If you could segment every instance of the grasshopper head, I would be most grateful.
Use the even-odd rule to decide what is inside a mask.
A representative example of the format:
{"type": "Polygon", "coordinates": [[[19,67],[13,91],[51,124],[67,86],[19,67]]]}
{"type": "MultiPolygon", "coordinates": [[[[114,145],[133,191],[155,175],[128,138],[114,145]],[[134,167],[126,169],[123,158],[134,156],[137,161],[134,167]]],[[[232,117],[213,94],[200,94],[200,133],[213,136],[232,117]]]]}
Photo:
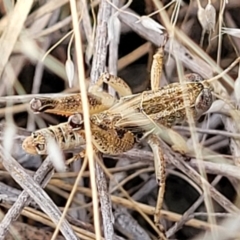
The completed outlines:
{"type": "Polygon", "coordinates": [[[44,136],[37,132],[33,133],[23,141],[22,146],[23,150],[30,154],[37,155],[35,154],[42,155],[47,154],[46,144],[46,140],[45,140],[44,136]]]}
{"type": "Polygon", "coordinates": [[[199,94],[197,98],[196,99],[195,105],[195,109],[197,113],[198,116],[200,116],[210,108],[212,104],[214,99],[213,96],[212,91],[213,93],[213,89],[211,85],[205,81],[204,81],[202,82],[201,82],[204,88],[202,90],[199,94]]]}

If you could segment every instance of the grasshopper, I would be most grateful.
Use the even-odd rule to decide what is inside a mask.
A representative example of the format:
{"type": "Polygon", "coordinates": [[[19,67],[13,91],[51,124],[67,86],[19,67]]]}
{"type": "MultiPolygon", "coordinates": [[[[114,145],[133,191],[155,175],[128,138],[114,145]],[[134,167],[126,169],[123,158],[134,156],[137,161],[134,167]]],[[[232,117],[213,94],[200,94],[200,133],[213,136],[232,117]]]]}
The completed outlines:
{"type": "MultiPolygon", "coordinates": [[[[151,72],[151,90],[138,94],[132,94],[131,90],[125,82],[121,78],[113,76],[108,73],[104,73],[99,79],[96,85],[91,88],[88,94],[88,98],[90,110],[90,122],[92,134],[92,141],[95,151],[107,154],[116,155],[129,150],[133,148],[138,139],[139,133],[147,136],[148,142],[153,151],[155,165],[156,177],[160,187],[158,202],[155,217],[155,224],[159,223],[160,214],[165,186],[165,163],[158,139],[158,132],[157,130],[159,126],[167,129],[178,123],[181,123],[186,120],[186,107],[190,110],[194,117],[197,118],[210,108],[213,100],[212,88],[206,79],[204,82],[199,75],[194,73],[190,74],[184,76],[186,81],[184,84],[177,83],[173,83],[161,88],[158,87],[162,70],[164,51],[162,45],[154,56],[151,72]],[[118,100],[107,93],[102,91],[100,87],[104,82],[116,89],[120,96],[118,100]]],[[[70,96],[54,98],[34,98],[30,103],[30,107],[36,113],[45,112],[69,116],[68,122],[63,123],[36,131],[30,136],[25,139],[22,146],[25,151],[31,154],[47,154],[47,145],[50,138],[53,138],[62,150],[67,150],[76,148],[85,143],[84,123],[81,115],[83,114],[81,102],[80,94],[70,95],[70,96]]]]}
{"type": "MultiPolygon", "coordinates": [[[[198,118],[203,113],[208,110],[212,103],[212,89],[210,85],[207,81],[203,81],[200,75],[194,73],[185,75],[186,83],[182,84],[178,83],[173,83],[158,89],[162,69],[163,55],[164,57],[163,45],[154,56],[151,72],[151,90],[138,94],[132,94],[131,90],[127,84],[121,78],[105,73],[101,76],[96,84],[90,88],[90,92],[87,94],[90,110],[90,120],[93,139],[92,139],[95,149],[103,153],[114,155],[124,152],[132,148],[135,142],[137,133],[142,132],[148,132],[155,124],[169,128],[178,123],[181,123],[186,120],[186,114],[185,109],[189,108],[195,118],[198,118]],[[106,83],[114,88],[120,94],[120,99],[118,100],[106,92],[101,91],[101,84],[106,83]]],[[[30,106],[34,113],[44,112],[62,115],[70,117],[68,122],[51,127],[39,130],[35,132],[23,142],[23,147],[26,152],[34,154],[47,154],[46,144],[49,137],[53,137],[63,150],[79,146],[79,143],[84,142],[84,124],[80,115],[83,114],[80,94],[74,94],[69,96],[56,98],[44,97],[35,98],[30,102],[30,106]],[[69,135],[72,130],[71,137],[69,135]]]]}
{"type": "MultiPolygon", "coordinates": [[[[190,108],[195,118],[198,117],[210,107],[212,102],[211,87],[200,82],[190,82],[183,85],[176,83],[170,84],[165,87],[161,88],[156,91],[149,90],[141,94],[135,94],[121,98],[117,101],[107,110],[108,106],[102,104],[102,100],[98,97],[93,97],[92,93],[88,95],[89,102],[94,102],[94,106],[90,104],[90,120],[92,129],[93,141],[94,145],[100,152],[113,155],[121,153],[132,148],[135,142],[134,138],[137,133],[145,131],[153,126],[152,121],[164,126],[169,127],[186,120],[185,107],[190,108]],[[187,97],[187,105],[183,102],[183,97],[187,97]],[[94,113],[99,109],[107,109],[98,113],[94,113]]],[[[52,135],[60,145],[62,150],[66,150],[72,147],[77,147],[84,138],[84,129],[73,125],[83,125],[81,118],[77,121],[77,115],[74,117],[70,117],[68,122],[64,123],[34,132],[31,137],[27,138],[23,144],[23,148],[28,152],[34,154],[47,154],[45,144],[47,144],[47,139],[52,135]],[[72,130],[72,137],[68,136],[72,130]]],[[[70,96],[57,98],[58,99],[46,98],[34,98],[31,102],[31,108],[36,112],[49,112],[69,116],[79,113],[83,114],[81,107],[81,103],[79,94],[70,96]]]]}

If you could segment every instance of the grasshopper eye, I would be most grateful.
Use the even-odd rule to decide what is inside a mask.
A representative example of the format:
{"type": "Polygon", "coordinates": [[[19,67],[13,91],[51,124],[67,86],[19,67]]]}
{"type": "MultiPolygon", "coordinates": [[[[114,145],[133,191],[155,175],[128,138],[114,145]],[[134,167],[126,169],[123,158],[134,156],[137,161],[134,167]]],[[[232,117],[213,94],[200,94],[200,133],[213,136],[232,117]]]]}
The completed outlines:
{"type": "Polygon", "coordinates": [[[46,151],[45,146],[44,144],[36,144],[36,149],[39,155],[40,154],[45,154],[46,151]]]}
{"type": "Polygon", "coordinates": [[[42,144],[38,144],[37,143],[36,148],[40,151],[44,150],[44,145],[42,144]]]}
{"type": "Polygon", "coordinates": [[[205,112],[209,109],[213,101],[212,90],[209,88],[204,88],[200,93],[197,98],[196,100],[195,107],[198,117],[199,116],[205,112]]]}

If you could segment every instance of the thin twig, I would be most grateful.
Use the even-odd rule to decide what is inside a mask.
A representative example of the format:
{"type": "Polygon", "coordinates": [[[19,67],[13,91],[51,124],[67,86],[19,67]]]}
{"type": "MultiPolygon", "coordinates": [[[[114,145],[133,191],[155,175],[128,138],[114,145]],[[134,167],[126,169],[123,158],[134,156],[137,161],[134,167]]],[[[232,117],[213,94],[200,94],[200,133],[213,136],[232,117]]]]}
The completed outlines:
{"type": "MultiPolygon", "coordinates": [[[[29,194],[36,202],[43,211],[47,213],[54,223],[57,224],[61,217],[61,213],[59,209],[42,189],[33,179],[33,178],[28,175],[17,161],[10,156],[10,154],[5,151],[0,144],[0,160],[6,169],[11,175],[12,177],[26,192],[21,194],[21,200],[23,200],[22,197],[28,198],[27,197],[26,193],[29,194]]],[[[62,234],[67,238],[78,239],[74,232],[72,231],[71,227],[68,222],[64,219],[61,229],[62,234]]],[[[12,209],[21,210],[26,201],[24,199],[24,202],[19,209],[17,207],[12,209]]],[[[3,234],[6,230],[6,225],[2,230],[3,234]]],[[[1,239],[4,239],[4,235],[0,235],[1,239]]],[[[14,213],[17,217],[19,213],[14,213]]]]}
{"type": "Polygon", "coordinates": [[[82,109],[83,107],[84,116],[83,114],[85,132],[86,144],[86,149],[87,155],[89,162],[89,166],[91,174],[90,176],[91,182],[93,199],[94,219],[94,223],[96,238],[98,240],[100,240],[101,236],[100,225],[100,218],[98,208],[98,198],[95,177],[95,171],[94,156],[92,143],[91,138],[91,131],[90,122],[89,106],[86,89],[84,69],[83,54],[82,44],[81,39],[78,22],[78,19],[75,0],[71,0],[70,3],[71,11],[72,15],[74,32],[75,36],[75,41],[77,60],[77,66],[79,77],[79,83],[81,90],[82,109]]]}
{"type": "MultiPolygon", "coordinates": [[[[102,0],[99,7],[98,15],[97,20],[97,24],[95,41],[95,49],[93,59],[92,69],[90,75],[92,85],[96,82],[105,69],[106,64],[107,48],[107,24],[109,19],[111,15],[111,6],[104,0],[102,0]]],[[[112,210],[111,201],[109,201],[108,193],[106,184],[107,182],[103,171],[101,167],[96,163],[98,165],[96,169],[97,179],[102,180],[97,182],[97,186],[100,191],[101,189],[100,199],[101,205],[101,209],[103,220],[104,238],[111,240],[114,235],[113,222],[113,217],[112,210]],[[103,193],[104,190],[104,195],[103,193]]],[[[102,158],[98,154],[99,161],[102,162],[102,158]]],[[[95,210],[94,213],[95,215],[95,210]]]]}
{"type": "Polygon", "coordinates": [[[24,24],[25,21],[34,1],[32,0],[20,0],[18,1],[17,1],[13,11],[9,16],[11,16],[11,17],[8,21],[7,27],[4,30],[2,36],[1,34],[0,43],[0,54],[1,58],[0,65],[0,76],[1,76],[9,58],[12,52],[18,38],[23,28],[24,24]]]}

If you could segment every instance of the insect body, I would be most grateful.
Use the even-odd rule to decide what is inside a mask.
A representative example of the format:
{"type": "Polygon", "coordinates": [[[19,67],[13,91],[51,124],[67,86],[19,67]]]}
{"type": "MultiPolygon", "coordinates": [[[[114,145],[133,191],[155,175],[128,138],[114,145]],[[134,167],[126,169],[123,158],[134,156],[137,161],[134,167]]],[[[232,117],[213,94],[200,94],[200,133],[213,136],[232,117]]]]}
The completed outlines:
{"type": "Polygon", "coordinates": [[[72,131],[72,129],[70,128],[68,123],[62,123],[55,126],[51,126],[47,128],[41,129],[34,132],[30,136],[25,139],[22,145],[23,149],[27,152],[31,154],[37,154],[42,155],[47,154],[47,145],[50,139],[54,139],[58,145],[59,145],[60,149],[65,150],[73,149],[80,146],[85,144],[84,137],[85,137],[84,132],[83,130],[78,130],[72,131]]]}
{"type": "Polygon", "coordinates": [[[189,82],[185,84],[176,83],[170,84],[156,91],[147,91],[137,95],[133,95],[125,99],[121,100],[108,110],[109,116],[113,115],[114,116],[120,115],[118,120],[115,124],[116,127],[127,127],[133,124],[134,125],[142,127],[149,122],[149,119],[154,122],[161,124],[167,127],[170,127],[178,123],[181,123],[186,120],[186,108],[189,108],[192,112],[194,117],[197,118],[203,114],[212,104],[212,91],[211,87],[200,82],[189,82]],[[132,120],[138,118],[137,124],[132,120]]]}
{"type": "MultiPolygon", "coordinates": [[[[124,81],[107,73],[103,74],[96,85],[91,88],[91,93],[88,94],[88,98],[90,110],[90,125],[94,150],[103,153],[114,155],[119,154],[132,149],[140,133],[147,137],[148,143],[154,154],[155,174],[160,187],[158,201],[154,218],[155,224],[159,227],[160,211],[162,205],[165,188],[165,160],[159,142],[158,135],[160,135],[159,127],[167,129],[175,124],[180,123],[186,120],[186,108],[192,113],[194,118],[198,118],[204,112],[208,110],[212,103],[212,89],[207,81],[202,81],[201,77],[197,74],[190,74],[185,76],[186,81],[182,84],[178,83],[173,83],[159,89],[159,78],[162,68],[161,64],[156,63],[155,61],[162,63],[163,51],[161,47],[154,58],[152,70],[153,72],[151,82],[152,89],[139,94],[132,94],[130,89],[124,81]],[[107,93],[100,91],[99,87],[104,82],[115,88],[119,93],[121,99],[117,100],[107,93]]],[[[79,146],[85,144],[85,138],[84,123],[81,117],[83,113],[81,103],[80,94],[68,96],[54,99],[50,98],[36,98],[31,101],[31,108],[35,113],[46,112],[68,116],[70,116],[68,122],[36,131],[30,136],[25,139],[22,146],[25,151],[32,154],[47,154],[49,139],[54,139],[58,145],[62,150],[68,150],[79,146]]],[[[174,141],[171,143],[173,149],[184,152],[183,148],[179,148],[174,141]]]]}
{"type": "MultiPolygon", "coordinates": [[[[132,148],[137,134],[148,132],[155,128],[156,124],[170,127],[177,123],[183,122],[186,118],[186,107],[190,110],[196,119],[212,105],[212,90],[206,81],[200,81],[203,79],[197,74],[191,74],[185,75],[185,84],[173,83],[162,88],[158,88],[161,74],[164,54],[164,44],[166,44],[167,37],[166,36],[163,46],[159,48],[153,59],[151,74],[151,90],[138,94],[132,94],[131,90],[127,84],[120,78],[113,76],[108,73],[102,74],[97,83],[91,87],[90,91],[87,95],[90,109],[90,122],[92,134],[92,141],[95,149],[103,153],[116,154],[126,151],[132,148]],[[116,89],[120,96],[118,101],[108,93],[101,91],[100,87],[104,82],[116,89]]],[[[37,131],[25,140],[22,147],[29,153],[47,154],[45,145],[49,136],[53,137],[61,148],[65,150],[80,143],[85,141],[84,124],[81,119],[70,117],[70,124],[66,123],[62,124],[42,130],[37,131]]],[[[34,98],[30,103],[32,109],[35,113],[46,112],[68,116],[78,114],[83,114],[80,94],[57,98],[34,98]]]]}
{"type": "MultiPolygon", "coordinates": [[[[91,115],[90,120],[94,146],[101,152],[111,154],[118,154],[132,148],[134,144],[134,134],[146,131],[152,128],[155,122],[166,127],[170,127],[177,123],[183,122],[186,118],[185,108],[189,108],[196,119],[211,106],[212,100],[211,87],[207,84],[203,82],[188,82],[184,84],[176,83],[168,85],[155,91],[150,90],[139,94],[133,94],[129,96],[123,97],[116,101],[111,102],[111,107],[101,104],[101,100],[97,95],[96,97],[92,94],[88,94],[91,115]],[[108,109],[96,113],[97,109],[108,109]]],[[[81,128],[77,130],[71,124],[65,123],[45,129],[39,130],[34,133],[24,141],[23,146],[24,150],[30,153],[43,154],[47,154],[45,144],[47,144],[47,138],[54,137],[61,149],[65,150],[84,143],[85,139],[83,123],[80,120],[81,128]]],[[[78,113],[82,113],[82,109],[80,105],[80,99],[78,94],[70,96],[55,99],[49,98],[36,98],[31,101],[31,108],[36,112],[40,112],[44,111],[69,116],[78,113]]]]}

